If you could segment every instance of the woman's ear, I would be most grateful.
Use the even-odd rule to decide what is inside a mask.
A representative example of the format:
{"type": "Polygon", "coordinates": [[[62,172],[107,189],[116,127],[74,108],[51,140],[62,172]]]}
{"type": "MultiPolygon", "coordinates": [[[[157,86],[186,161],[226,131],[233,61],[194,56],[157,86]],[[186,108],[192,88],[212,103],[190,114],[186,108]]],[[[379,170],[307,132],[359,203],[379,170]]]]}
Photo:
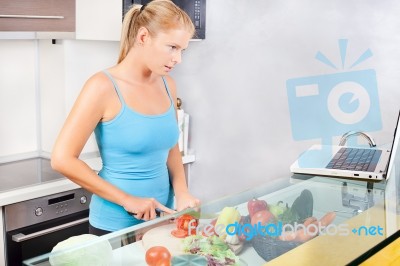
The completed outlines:
{"type": "Polygon", "coordinates": [[[149,38],[150,37],[149,32],[146,27],[142,27],[140,28],[139,28],[136,40],[139,45],[143,45],[149,38]]]}

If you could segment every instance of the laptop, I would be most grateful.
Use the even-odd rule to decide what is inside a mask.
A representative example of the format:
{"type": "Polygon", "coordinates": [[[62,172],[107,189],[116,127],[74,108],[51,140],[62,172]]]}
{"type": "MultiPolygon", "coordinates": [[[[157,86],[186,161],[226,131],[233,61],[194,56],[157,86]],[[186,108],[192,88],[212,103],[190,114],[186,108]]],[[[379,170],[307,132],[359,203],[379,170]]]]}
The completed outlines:
{"type": "Polygon", "coordinates": [[[300,156],[290,167],[291,173],[302,174],[317,175],[348,178],[361,179],[375,181],[387,179],[387,174],[390,161],[393,161],[396,152],[399,152],[397,148],[399,144],[400,134],[399,130],[400,112],[399,112],[393,138],[391,147],[378,149],[374,148],[351,147],[345,146],[323,145],[314,145],[300,156]]]}

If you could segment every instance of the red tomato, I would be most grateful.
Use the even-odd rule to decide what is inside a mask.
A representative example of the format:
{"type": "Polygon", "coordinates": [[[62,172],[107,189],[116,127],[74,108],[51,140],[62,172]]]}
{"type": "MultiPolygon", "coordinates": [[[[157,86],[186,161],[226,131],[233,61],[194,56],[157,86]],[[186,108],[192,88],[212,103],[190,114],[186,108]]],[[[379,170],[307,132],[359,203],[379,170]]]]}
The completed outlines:
{"type": "Polygon", "coordinates": [[[171,231],[171,233],[174,237],[181,238],[186,238],[184,237],[188,236],[188,232],[182,229],[175,229],[171,231]]]}
{"type": "Polygon", "coordinates": [[[170,261],[171,259],[171,254],[168,249],[162,246],[153,246],[146,251],[145,257],[146,263],[150,266],[156,266],[161,264],[158,264],[164,261],[170,261]]]}
{"type": "Polygon", "coordinates": [[[157,262],[156,265],[157,266],[171,266],[171,261],[169,260],[161,260],[157,262]]]}
{"type": "Polygon", "coordinates": [[[192,216],[188,214],[185,214],[176,219],[177,228],[180,229],[184,229],[182,230],[188,231],[189,227],[189,223],[191,222],[191,226],[194,228],[196,228],[198,224],[198,219],[197,219],[192,216]]]}
{"type": "Polygon", "coordinates": [[[255,213],[251,218],[251,224],[253,224],[254,225],[259,223],[259,221],[261,225],[265,225],[266,223],[274,218],[273,214],[267,210],[263,210],[255,213]]]}

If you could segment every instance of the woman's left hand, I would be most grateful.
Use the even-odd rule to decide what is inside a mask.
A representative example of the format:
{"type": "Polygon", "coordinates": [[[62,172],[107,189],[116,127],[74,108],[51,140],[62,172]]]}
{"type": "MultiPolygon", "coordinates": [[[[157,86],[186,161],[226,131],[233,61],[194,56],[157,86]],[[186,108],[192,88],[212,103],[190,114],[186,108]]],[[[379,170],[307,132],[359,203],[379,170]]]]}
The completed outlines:
{"type": "Polygon", "coordinates": [[[178,195],[176,195],[177,212],[183,210],[187,208],[194,208],[200,206],[200,200],[196,198],[188,192],[183,192],[185,193],[181,193],[178,195]]]}

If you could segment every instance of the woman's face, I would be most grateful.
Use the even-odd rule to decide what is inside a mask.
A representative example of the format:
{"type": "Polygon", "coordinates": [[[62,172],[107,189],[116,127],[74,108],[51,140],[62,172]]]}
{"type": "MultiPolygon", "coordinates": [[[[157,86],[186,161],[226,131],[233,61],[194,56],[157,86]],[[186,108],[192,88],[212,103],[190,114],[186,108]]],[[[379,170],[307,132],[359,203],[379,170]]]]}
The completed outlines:
{"type": "Polygon", "coordinates": [[[173,29],[166,32],[160,32],[155,36],[149,38],[146,44],[147,66],[151,71],[160,75],[167,75],[173,69],[175,65],[180,63],[182,59],[182,53],[188,46],[191,35],[189,32],[183,29],[173,29]]]}

